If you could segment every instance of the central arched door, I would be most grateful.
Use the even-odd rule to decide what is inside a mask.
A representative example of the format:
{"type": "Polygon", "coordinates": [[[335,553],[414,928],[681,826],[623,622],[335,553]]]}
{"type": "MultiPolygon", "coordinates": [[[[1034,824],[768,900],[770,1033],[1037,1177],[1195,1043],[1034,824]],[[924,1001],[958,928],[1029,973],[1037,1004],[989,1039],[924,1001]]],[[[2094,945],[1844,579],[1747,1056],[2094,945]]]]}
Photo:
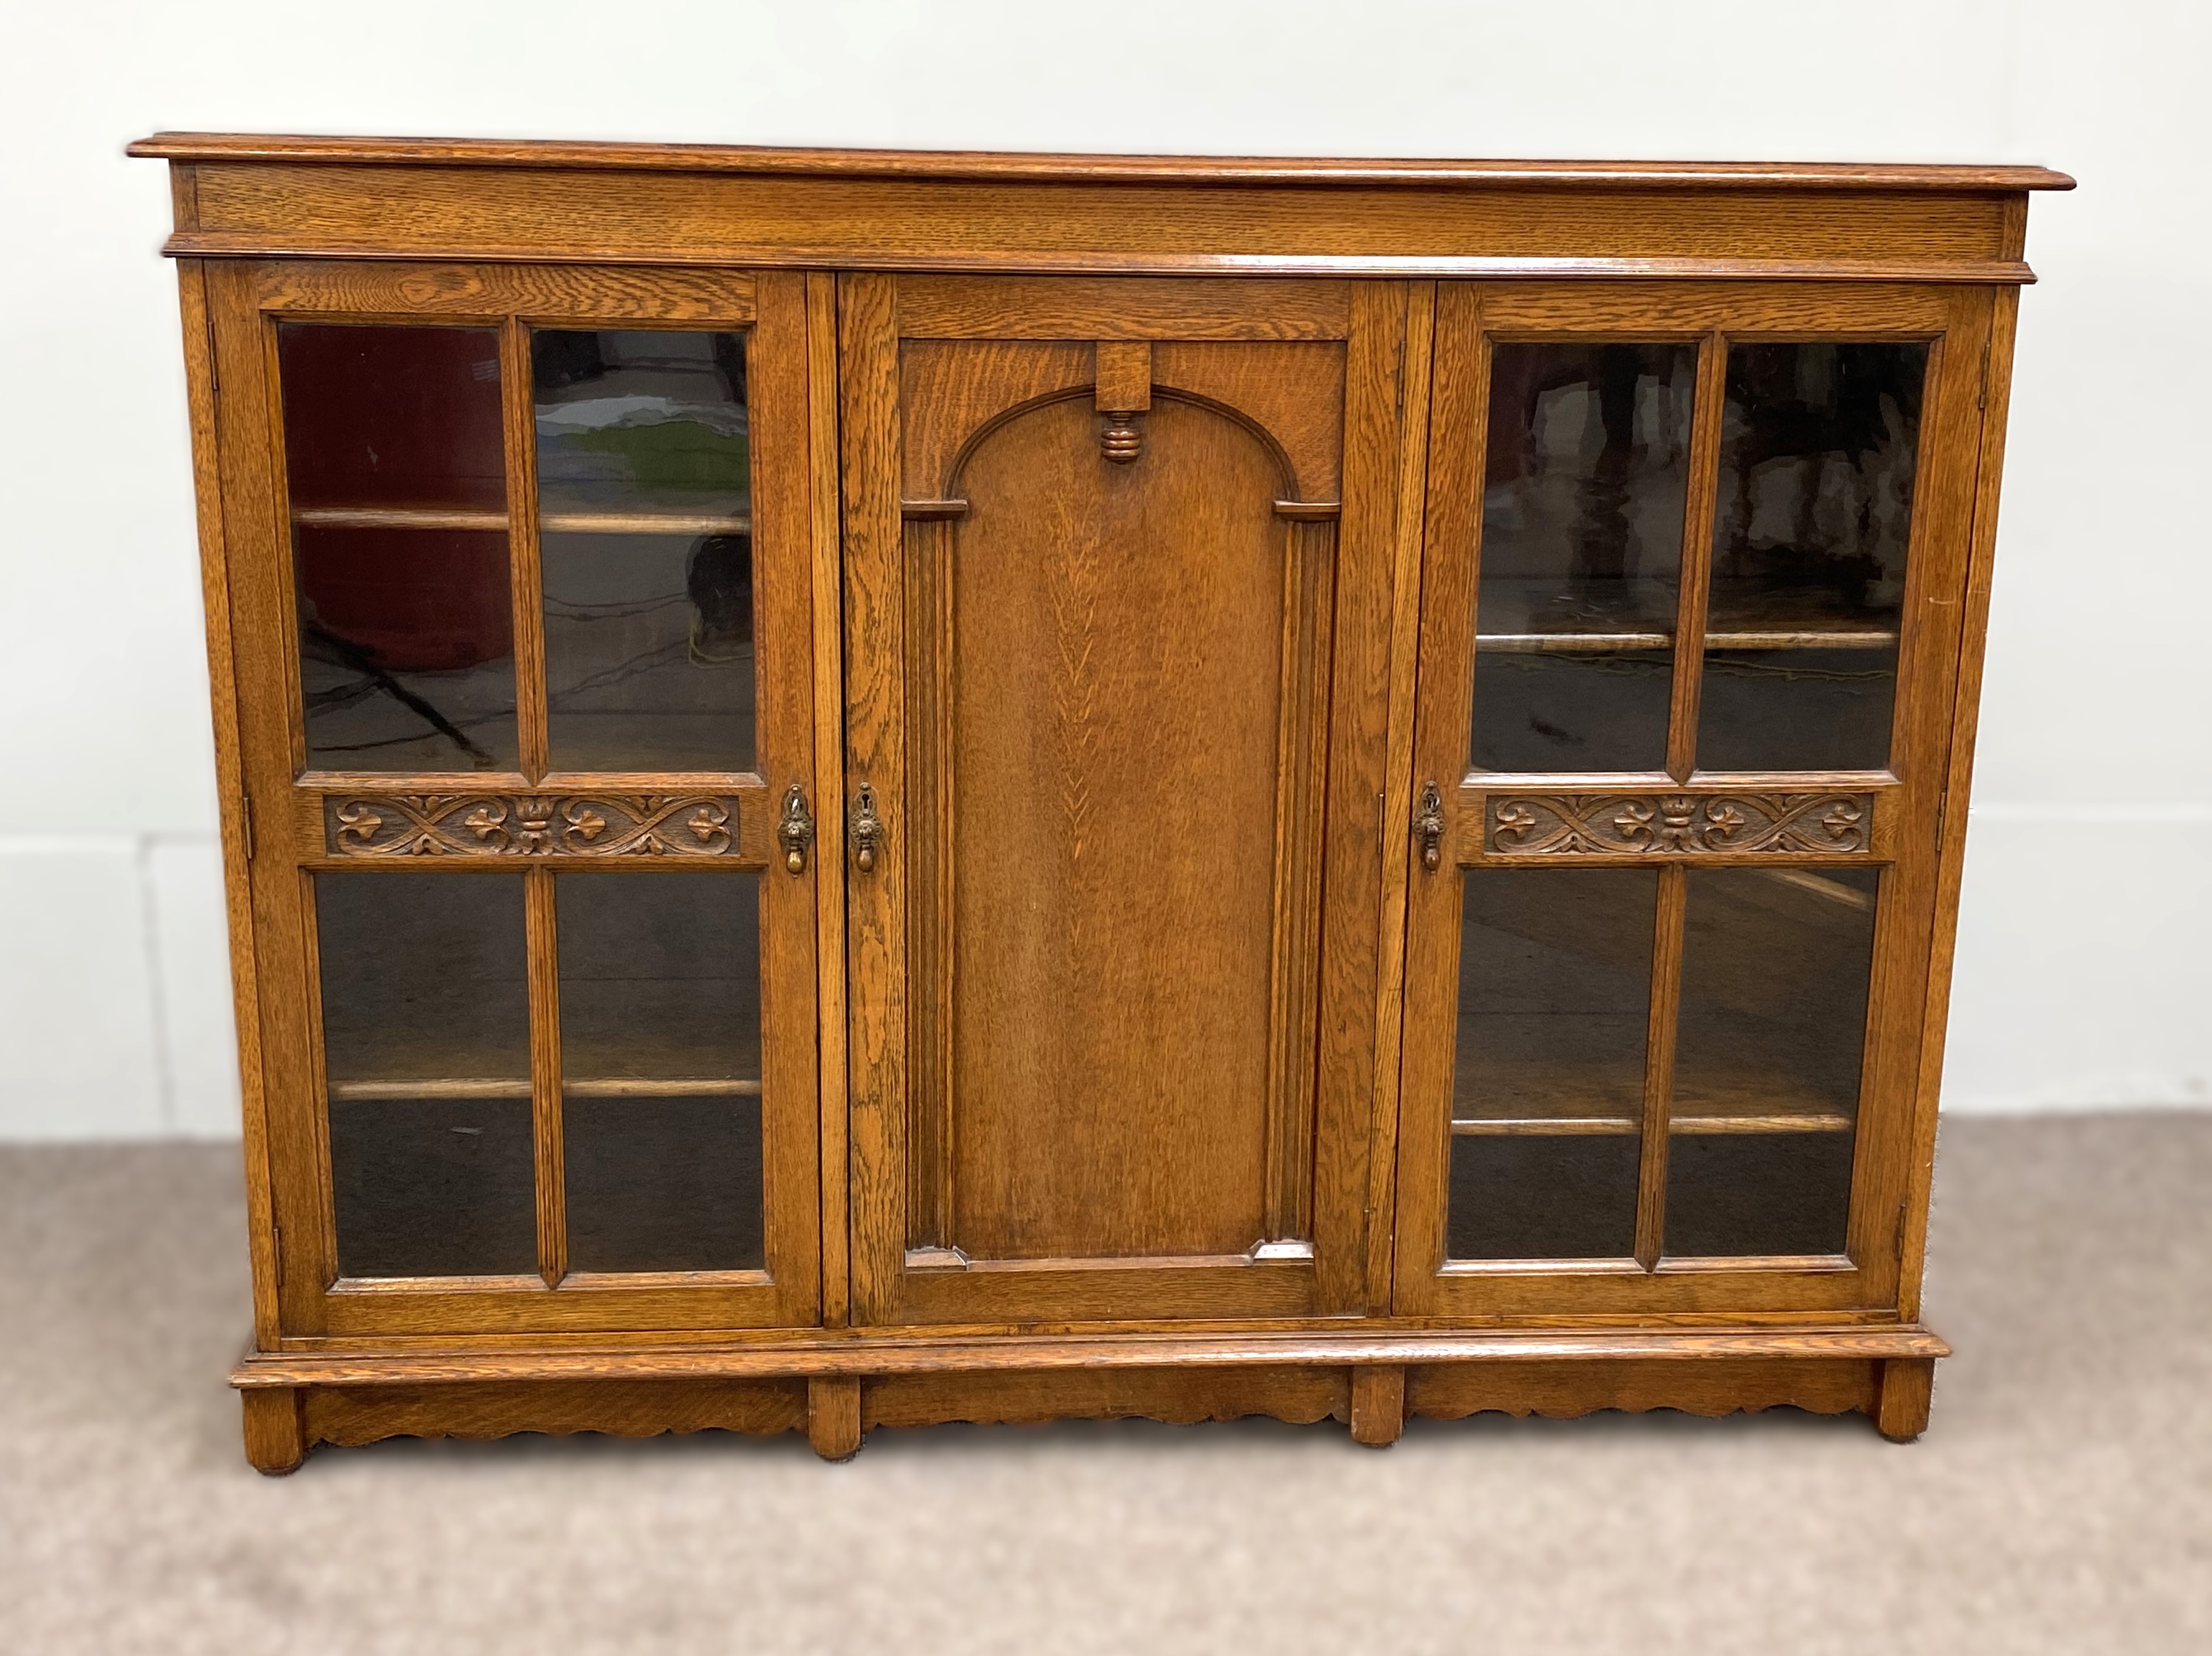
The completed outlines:
{"type": "Polygon", "coordinates": [[[1394,283],[852,277],[841,281],[853,1320],[989,1323],[1304,1316],[1361,1310],[1368,1296],[1367,1199],[1374,1120],[1379,841],[1407,291],[1394,283]]]}

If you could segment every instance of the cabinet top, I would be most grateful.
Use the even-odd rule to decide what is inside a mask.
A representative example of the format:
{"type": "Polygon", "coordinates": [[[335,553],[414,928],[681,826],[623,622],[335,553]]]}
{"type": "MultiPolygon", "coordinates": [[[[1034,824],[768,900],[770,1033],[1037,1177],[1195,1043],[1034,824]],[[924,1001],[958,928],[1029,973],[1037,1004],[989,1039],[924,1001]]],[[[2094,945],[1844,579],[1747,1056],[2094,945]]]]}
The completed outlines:
{"type": "Polygon", "coordinates": [[[1316,185],[1673,187],[1987,192],[2072,189],[2075,180],[2064,173],[2033,166],[1394,159],[1296,159],[1231,156],[1061,155],[1042,153],[834,149],[664,143],[368,137],[161,132],[129,145],[129,155],[183,162],[325,162],[354,165],[514,167],[951,181],[1316,185]]]}

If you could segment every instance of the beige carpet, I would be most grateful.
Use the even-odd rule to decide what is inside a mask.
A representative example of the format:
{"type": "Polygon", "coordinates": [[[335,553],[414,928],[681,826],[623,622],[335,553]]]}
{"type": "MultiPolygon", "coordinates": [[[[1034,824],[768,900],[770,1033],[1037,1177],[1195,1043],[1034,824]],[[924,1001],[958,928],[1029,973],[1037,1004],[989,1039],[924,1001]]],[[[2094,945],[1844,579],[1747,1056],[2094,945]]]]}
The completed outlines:
{"type": "Polygon", "coordinates": [[[10,1655],[510,1652],[1410,1653],[2120,1653],[2212,1652],[2212,1114],[1953,1124],[1941,1156],[1931,1318],[1960,1350],[1940,1369],[1934,1429],[1917,1447],[1889,1447],[1857,1417],[1604,1416],[1576,1421],[1419,1422],[1387,1453],[1358,1449],[1340,1429],[1260,1422],[1181,1429],[1134,1422],[877,1433],[849,1465],[823,1465],[797,1437],[404,1442],[319,1453],[292,1479],[262,1480],[240,1458],[236,1404],[221,1380],[247,1322],[234,1151],[200,1147],[0,1150],[0,1651],[10,1655]]]}

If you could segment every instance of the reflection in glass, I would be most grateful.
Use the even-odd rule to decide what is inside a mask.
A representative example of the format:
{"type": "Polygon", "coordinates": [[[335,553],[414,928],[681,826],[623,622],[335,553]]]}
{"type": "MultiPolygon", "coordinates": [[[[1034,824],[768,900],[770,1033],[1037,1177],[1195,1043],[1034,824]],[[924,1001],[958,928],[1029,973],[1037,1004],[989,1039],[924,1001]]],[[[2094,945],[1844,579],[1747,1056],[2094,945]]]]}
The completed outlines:
{"type": "Polygon", "coordinates": [[[1648,868],[1499,869],[1473,869],[1464,876],[1458,1024],[1454,1081],[1454,1119],[1614,1119],[1631,1130],[1641,1116],[1658,871],[1648,868]]]}
{"type": "Polygon", "coordinates": [[[564,874],[556,882],[567,1205],[571,1268],[582,1272],[757,1269],[763,1265],[758,875],[751,871],[564,874]]]}
{"type": "Polygon", "coordinates": [[[1881,768],[1887,766],[1927,349],[1919,343],[1735,343],[1729,351],[1697,766],[1706,770],[1881,768]]]}
{"type": "Polygon", "coordinates": [[[1512,771],[1657,769],[1664,761],[1697,353],[1686,344],[1500,343],[1493,347],[1477,616],[1473,762],[1477,768],[1512,771]]]}
{"type": "Polygon", "coordinates": [[[1449,1221],[1451,1257],[1467,1259],[1626,1257],[1632,1248],[1657,874],[1650,869],[1480,869],[1464,876],[1449,1221]]]}
{"type": "Polygon", "coordinates": [[[520,874],[320,873],[314,881],[339,1273],[354,1277],[533,1273],[537,1268],[523,882],[520,874]]]}
{"type": "Polygon", "coordinates": [[[1626,1259],[1633,1254],[1638,1170],[1638,1139],[1631,1135],[1455,1136],[1452,1144],[1447,1256],[1457,1259],[1626,1259]]]}
{"type": "Polygon", "coordinates": [[[513,768],[517,746],[498,337],[493,330],[285,324],[277,329],[285,448],[300,616],[301,675],[309,764],[319,767],[379,771],[513,768]]]}
{"type": "Polygon", "coordinates": [[[1865,1036],[1879,875],[1869,868],[1689,870],[1674,1087],[1665,1245],[1668,1254],[1840,1253],[1865,1036]]]}
{"type": "Polygon", "coordinates": [[[551,766],[556,770],[746,770],[754,763],[754,649],[748,422],[744,337],[736,333],[539,331],[532,339],[551,766]]]}
{"type": "Polygon", "coordinates": [[[1669,1143],[1665,1252],[1671,1258],[1844,1254],[1846,1249],[1849,1197],[1854,1146],[1849,1132],[1674,1136],[1669,1143]]]}

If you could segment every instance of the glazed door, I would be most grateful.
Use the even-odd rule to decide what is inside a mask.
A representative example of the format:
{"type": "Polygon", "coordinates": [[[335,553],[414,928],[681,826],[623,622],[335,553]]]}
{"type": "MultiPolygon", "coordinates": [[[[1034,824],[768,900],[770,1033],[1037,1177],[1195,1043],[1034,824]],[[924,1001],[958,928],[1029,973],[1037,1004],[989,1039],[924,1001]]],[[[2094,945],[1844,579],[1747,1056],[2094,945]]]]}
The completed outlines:
{"type": "Polygon", "coordinates": [[[251,863],[260,1027],[248,1068],[266,1113],[283,1333],[307,1337],[742,1327],[812,1322],[818,1315],[818,1140],[814,902],[810,495],[804,277],[495,267],[241,262],[210,271],[251,863]]]}
{"type": "Polygon", "coordinates": [[[1449,285],[1439,294],[1415,761],[1395,1303],[1409,1314],[1495,1318],[1894,1310],[1917,1112],[1933,1106],[1923,1028],[1942,804],[1958,665],[1990,296],[1984,289],[1519,286],[1449,285]]]}
{"type": "Polygon", "coordinates": [[[987,1323],[1297,1315],[1361,1308],[1375,1016],[1377,850],[1406,287],[1393,283],[858,276],[841,279],[854,1313],[856,1321],[987,1323]]]}

